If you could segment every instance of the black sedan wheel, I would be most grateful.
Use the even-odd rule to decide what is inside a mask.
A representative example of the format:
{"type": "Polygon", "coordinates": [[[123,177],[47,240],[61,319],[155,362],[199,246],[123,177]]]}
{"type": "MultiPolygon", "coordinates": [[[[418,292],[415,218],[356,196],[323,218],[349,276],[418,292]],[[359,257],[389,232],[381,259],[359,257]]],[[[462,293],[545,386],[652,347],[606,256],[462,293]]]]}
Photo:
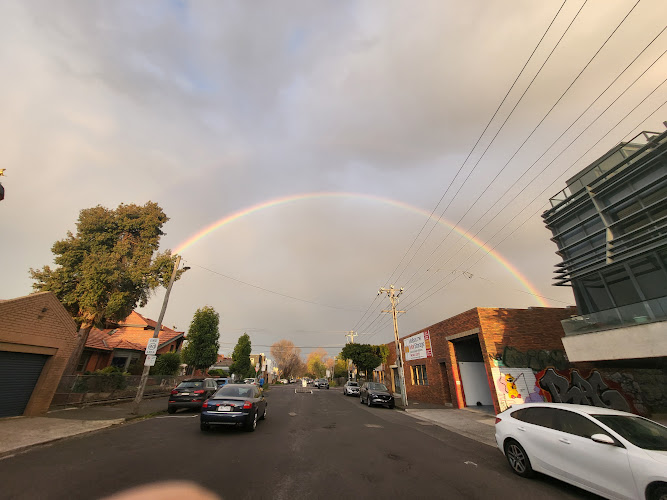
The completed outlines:
{"type": "Polygon", "coordinates": [[[260,418],[261,420],[265,420],[267,415],[267,407],[265,407],[262,415],[260,418]]]}
{"type": "Polygon", "coordinates": [[[515,474],[525,478],[531,477],[533,474],[533,470],[531,466],[530,461],[525,451],[519,443],[513,440],[509,440],[505,445],[505,453],[510,466],[515,474]]]}
{"type": "Polygon", "coordinates": [[[257,412],[254,413],[248,416],[248,419],[245,426],[245,430],[248,432],[254,432],[256,428],[257,424],[258,417],[257,412]]]}
{"type": "Polygon", "coordinates": [[[368,407],[372,407],[372,404],[370,394],[367,398],[367,405],[368,407]]]}
{"type": "Polygon", "coordinates": [[[167,410],[168,414],[174,414],[176,412],[176,408],[171,407],[169,406],[167,410]]]}

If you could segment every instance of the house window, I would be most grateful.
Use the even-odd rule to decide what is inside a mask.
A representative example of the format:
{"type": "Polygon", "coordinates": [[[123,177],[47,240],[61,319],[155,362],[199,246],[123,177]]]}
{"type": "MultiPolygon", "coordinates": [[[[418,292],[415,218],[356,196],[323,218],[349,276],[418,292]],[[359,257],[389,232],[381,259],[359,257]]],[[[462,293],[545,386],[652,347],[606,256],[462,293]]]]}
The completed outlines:
{"type": "Polygon", "coordinates": [[[427,376],[426,365],[415,365],[411,367],[412,381],[413,385],[428,385],[428,380],[427,376]]]}

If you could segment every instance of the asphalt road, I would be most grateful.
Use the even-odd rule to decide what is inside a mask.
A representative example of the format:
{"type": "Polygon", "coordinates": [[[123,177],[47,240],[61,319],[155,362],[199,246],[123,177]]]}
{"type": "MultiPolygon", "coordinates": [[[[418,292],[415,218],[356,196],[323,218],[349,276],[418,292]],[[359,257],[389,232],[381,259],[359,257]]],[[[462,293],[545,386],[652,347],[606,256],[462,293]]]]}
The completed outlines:
{"type": "Polygon", "coordinates": [[[0,499],[96,499],[131,486],[162,480],[186,479],[194,481],[216,492],[224,499],[304,499],[429,498],[538,499],[599,498],[544,476],[528,481],[512,474],[502,455],[498,450],[433,425],[426,425],[400,411],[362,405],[357,398],[343,396],[339,389],[313,390],[313,394],[294,394],[294,385],[272,387],[266,397],[269,402],[267,420],[259,422],[256,432],[248,433],[232,428],[224,428],[208,433],[200,433],[198,414],[178,413],[136,422],[37,448],[0,461],[0,499]]]}

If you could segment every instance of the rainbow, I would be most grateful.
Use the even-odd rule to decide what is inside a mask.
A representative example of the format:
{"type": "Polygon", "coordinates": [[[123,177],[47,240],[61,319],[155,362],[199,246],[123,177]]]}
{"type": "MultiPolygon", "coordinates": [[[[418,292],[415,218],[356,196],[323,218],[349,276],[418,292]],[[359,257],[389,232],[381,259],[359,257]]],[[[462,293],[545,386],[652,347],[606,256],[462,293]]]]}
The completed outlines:
{"type": "Polygon", "coordinates": [[[305,200],[332,198],[351,198],[374,201],[407,210],[434,220],[458,233],[475,245],[488,252],[491,256],[514,276],[529,293],[533,294],[543,307],[549,307],[548,303],[541,297],[537,289],[506,259],[498,252],[491,249],[478,239],[468,234],[463,230],[444,219],[440,219],[423,209],[400,201],[373,195],[347,192],[313,192],[272,199],[237,211],[225,216],[200,230],[178,245],[173,253],[180,254],[186,249],[216,230],[243,217],[269,208],[305,200]]]}

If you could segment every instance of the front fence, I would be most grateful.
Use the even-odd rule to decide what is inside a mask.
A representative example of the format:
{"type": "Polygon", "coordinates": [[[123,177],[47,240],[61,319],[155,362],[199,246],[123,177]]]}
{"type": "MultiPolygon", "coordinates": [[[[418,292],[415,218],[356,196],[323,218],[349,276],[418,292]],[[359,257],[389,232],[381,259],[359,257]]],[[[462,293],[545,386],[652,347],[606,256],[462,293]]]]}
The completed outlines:
{"type": "MultiPolygon", "coordinates": [[[[80,405],[107,401],[128,400],[135,397],[141,376],[137,375],[126,375],[119,373],[80,375],[63,376],[61,379],[50,406],[80,405]]],[[[187,376],[149,376],[147,382],[144,393],[145,397],[161,395],[168,395],[172,389],[182,381],[187,376]]]]}

